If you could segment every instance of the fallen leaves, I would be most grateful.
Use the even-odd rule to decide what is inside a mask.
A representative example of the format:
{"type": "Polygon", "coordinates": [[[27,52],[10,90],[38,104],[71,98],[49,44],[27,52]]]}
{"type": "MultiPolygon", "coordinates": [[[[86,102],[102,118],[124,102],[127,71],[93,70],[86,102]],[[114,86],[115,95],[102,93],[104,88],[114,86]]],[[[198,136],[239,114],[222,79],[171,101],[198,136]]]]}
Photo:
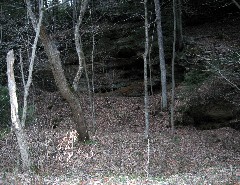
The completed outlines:
{"type": "MultiPolygon", "coordinates": [[[[34,164],[40,169],[39,174],[42,178],[43,184],[156,184],[161,184],[160,180],[166,184],[183,184],[187,182],[197,182],[197,183],[214,181],[219,183],[226,182],[231,178],[235,177],[240,166],[239,149],[232,146],[240,140],[238,132],[230,128],[225,128],[208,131],[203,131],[197,130],[192,127],[184,127],[176,130],[176,136],[172,139],[171,131],[168,127],[169,116],[165,113],[160,113],[150,116],[150,130],[151,136],[149,142],[150,146],[149,157],[150,162],[148,170],[149,179],[146,179],[147,151],[147,142],[144,141],[144,125],[143,102],[143,98],[105,97],[95,97],[96,105],[96,116],[97,130],[95,134],[91,133],[91,142],[79,143],[75,142],[76,136],[68,106],[65,102],[62,101],[58,93],[53,93],[49,94],[41,94],[45,97],[35,106],[38,108],[37,121],[26,130],[30,138],[29,142],[31,149],[31,154],[34,164]],[[53,121],[52,117],[57,117],[63,115],[56,129],[49,126],[49,122],[53,121]],[[48,103],[54,96],[54,104],[51,110],[47,108],[48,103]],[[228,168],[232,165],[232,171],[228,168]]],[[[0,169],[6,169],[7,164],[11,170],[12,169],[20,168],[16,165],[18,160],[18,149],[14,135],[10,134],[0,141],[0,152],[1,156],[0,169]]],[[[91,124],[91,113],[88,100],[86,96],[82,96],[82,102],[83,108],[87,122],[91,124]]],[[[36,183],[40,181],[38,177],[26,177],[18,174],[19,180],[14,181],[30,182],[29,178],[35,179],[36,183]]],[[[159,100],[159,95],[151,97],[150,102],[154,103],[159,100]]],[[[11,181],[9,176],[7,183],[11,181]]]]}

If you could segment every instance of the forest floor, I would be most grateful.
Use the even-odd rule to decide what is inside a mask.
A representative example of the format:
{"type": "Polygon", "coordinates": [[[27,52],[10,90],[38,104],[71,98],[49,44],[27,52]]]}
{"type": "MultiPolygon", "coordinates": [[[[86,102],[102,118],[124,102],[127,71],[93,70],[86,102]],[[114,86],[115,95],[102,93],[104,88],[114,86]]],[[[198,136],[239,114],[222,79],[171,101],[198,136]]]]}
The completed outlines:
{"type": "MultiPolygon", "coordinates": [[[[36,122],[28,127],[26,131],[29,137],[29,141],[34,173],[30,175],[22,174],[19,165],[19,154],[16,139],[13,133],[10,133],[0,140],[0,153],[1,157],[0,166],[0,175],[2,184],[217,184],[235,184],[240,183],[240,141],[239,132],[230,128],[224,128],[213,130],[197,130],[193,127],[184,127],[176,129],[176,133],[172,137],[171,130],[168,125],[169,117],[166,113],[160,112],[159,114],[150,116],[150,137],[149,141],[144,141],[144,125],[143,98],[139,97],[95,97],[96,119],[96,125],[97,129],[95,134],[91,133],[91,142],[81,143],[76,142],[76,136],[70,116],[69,108],[66,102],[61,98],[59,92],[52,93],[38,92],[35,102],[36,112],[36,122]]],[[[91,115],[87,96],[82,96],[81,100],[87,121],[91,125],[91,115]]],[[[160,95],[151,96],[151,110],[158,105],[160,95]]]]}
{"type": "MultiPolygon", "coordinates": [[[[29,137],[29,146],[33,165],[31,174],[21,173],[19,151],[15,135],[11,132],[0,139],[0,184],[106,184],[161,184],[168,185],[183,184],[240,185],[240,135],[239,131],[227,127],[211,130],[198,130],[191,126],[178,127],[172,136],[169,124],[169,114],[165,112],[160,112],[158,108],[160,97],[159,93],[150,97],[150,137],[148,141],[144,139],[145,120],[144,115],[144,99],[140,97],[116,97],[94,96],[95,105],[96,133],[90,132],[91,141],[84,143],[76,143],[76,134],[71,118],[70,110],[66,102],[57,91],[52,93],[36,90],[30,102],[35,111],[31,118],[35,122],[28,125],[26,132],[29,137]]],[[[212,40],[211,29],[218,29],[214,26],[210,27],[206,25],[202,27],[188,30],[189,34],[195,37],[202,35],[197,41],[200,45],[209,46],[209,50],[216,47],[216,43],[220,43],[219,39],[212,40]]],[[[93,124],[89,100],[86,95],[81,95],[81,100],[86,119],[91,130],[93,124]]],[[[221,29],[222,35],[217,36],[226,38],[224,44],[235,46],[231,41],[230,45],[226,40],[239,42],[236,37],[239,33],[234,28],[240,25],[232,25],[232,28],[224,27],[235,33],[227,35],[225,31],[221,29]]],[[[218,45],[221,50],[227,47],[218,45]]]]}

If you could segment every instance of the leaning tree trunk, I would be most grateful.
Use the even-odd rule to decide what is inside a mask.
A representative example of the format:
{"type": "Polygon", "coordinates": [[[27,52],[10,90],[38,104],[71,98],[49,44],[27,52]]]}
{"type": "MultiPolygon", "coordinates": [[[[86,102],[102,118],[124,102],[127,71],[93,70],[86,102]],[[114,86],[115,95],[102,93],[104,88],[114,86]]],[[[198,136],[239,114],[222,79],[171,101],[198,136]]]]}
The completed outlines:
{"type": "Polygon", "coordinates": [[[40,34],[40,37],[49,60],[53,74],[56,84],[61,94],[67,101],[72,111],[72,115],[73,119],[76,124],[76,128],[78,135],[79,142],[80,141],[89,140],[89,135],[88,133],[86,124],[81,106],[79,101],[76,95],[72,92],[64,74],[64,70],[63,70],[60,57],[60,53],[57,49],[56,45],[54,43],[49,37],[46,32],[45,28],[42,26],[40,34]]]}
{"type": "MultiPolygon", "coordinates": [[[[62,67],[62,63],[60,57],[60,53],[57,48],[56,46],[47,33],[45,28],[42,24],[40,32],[40,38],[44,46],[44,49],[46,53],[51,66],[52,72],[57,86],[61,94],[67,101],[68,102],[72,112],[73,121],[75,122],[76,126],[76,130],[78,134],[78,137],[79,141],[89,140],[89,136],[85,120],[81,106],[80,102],[76,95],[71,91],[70,86],[67,82],[66,78],[64,74],[64,71],[62,67]]],[[[30,18],[32,22],[34,28],[36,31],[36,18],[31,8],[31,5],[30,0],[25,0],[30,18]]]]}

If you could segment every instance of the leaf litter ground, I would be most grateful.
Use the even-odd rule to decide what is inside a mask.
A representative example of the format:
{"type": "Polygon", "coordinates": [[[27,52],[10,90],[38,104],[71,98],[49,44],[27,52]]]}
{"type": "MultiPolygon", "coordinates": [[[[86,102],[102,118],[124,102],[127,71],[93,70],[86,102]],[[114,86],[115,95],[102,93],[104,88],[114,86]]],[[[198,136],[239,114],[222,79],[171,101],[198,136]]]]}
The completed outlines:
{"type": "MultiPolygon", "coordinates": [[[[240,179],[240,141],[239,132],[230,128],[224,128],[213,130],[197,130],[190,126],[178,128],[174,137],[171,134],[169,126],[168,128],[169,117],[167,113],[159,112],[150,116],[150,128],[149,151],[148,148],[148,142],[144,140],[144,125],[143,98],[137,97],[95,97],[96,115],[96,125],[97,129],[95,134],[91,133],[91,141],[83,144],[76,142],[76,135],[67,103],[60,97],[59,93],[49,93],[41,92],[35,101],[36,111],[35,123],[30,125],[26,131],[29,138],[30,151],[33,162],[33,174],[29,175],[21,173],[19,161],[19,153],[14,134],[10,133],[3,138],[0,142],[1,149],[0,150],[1,157],[0,166],[1,178],[0,182],[7,184],[216,184],[237,183],[240,179]]],[[[86,119],[90,127],[92,123],[91,113],[87,96],[82,95],[81,100],[86,119]]],[[[157,110],[160,95],[155,95],[150,98],[151,110],[157,110]]]]}
{"type": "MultiPolygon", "coordinates": [[[[39,91],[37,97],[33,97],[33,101],[36,108],[35,122],[29,125],[26,131],[29,138],[30,151],[33,164],[33,173],[29,174],[22,173],[20,169],[20,157],[16,139],[12,131],[0,140],[0,184],[116,184],[161,184],[165,185],[196,184],[224,184],[240,185],[240,135],[238,131],[227,127],[213,130],[197,130],[193,127],[189,126],[178,128],[173,138],[169,126],[169,114],[158,111],[160,96],[156,95],[150,98],[150,128],[149,151],[148,144],[144,139],[144,115],[143,98],[128,97],[95,97],[96,115],[96,133],[91,133],[91,141],[83,144],[75,141],[76,135],[67,103],[62,99],[58,93],[48,93],[39,91]]],[[[185,33],[194,38],[193,44],[198,46],[208,51],[220,53],[228,52],[239,46],[239,24],[230,24],[218,23],[214,26],[210,24],[186,28],[185,33]],[[216,38],[216,29],[220,34],[224,39],[216,38]]],[[[87,123],[92,127],[91,113],[87,96],[80,96],[87,123]]]]}

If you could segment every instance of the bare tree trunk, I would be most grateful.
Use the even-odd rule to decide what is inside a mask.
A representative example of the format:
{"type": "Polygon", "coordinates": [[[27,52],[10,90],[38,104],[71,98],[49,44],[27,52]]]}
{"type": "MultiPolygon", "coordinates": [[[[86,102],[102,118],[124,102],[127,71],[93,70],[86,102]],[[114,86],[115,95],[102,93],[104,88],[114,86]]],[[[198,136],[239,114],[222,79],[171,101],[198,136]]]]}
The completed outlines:
{"type": "Polygon", "coordinates": [[[176,0],[173,0],[173,7],[174,23],[174,28],[173,32],[174,38],[173,42],[172,59],[172,87],[171,104],[171,124],[172,134],[174,134],[174,115],[175,99],[175,78],[174,67],[176,51],[175,52],[176,46],[176,29],[177,25],[176,14],[177,13],[176,10],[176,0]]]}
{"type": "Polygon", "coordinates": [[[145,109],[145,139],[148,139],[149,135],[149,104],[148,87],[148,77],[147,68],[148,64],[147,59],[149,48],[149,43],[148,26],[148,21],[147,4],[147,0],[144,0],[145,18],[145,51],[143,56],[144,62],[144,93],[145,95],[144,99],[145,109]]]}
{"type": "Polygon", "coordinates": [[[62,66],[60,57],[60,53],[54,43],[50,39],[46,33],[45,29],[43,26],[40,33],[40,37],[44,46],[46,52],[50,63],[56,84],[61,94],[67,101],[72,111],[73,117],[73,119],[76,124],[76,129],[78,134],[78,138],[80,141],[89,140],[89,137],[87,129],[86,124],[81,105],[77,97],[70,89],[70,87],[68,83],[67,82],[62,66]]]}
{"type": "Polygon", "coordinates": [[[24,88],[24,99],[23,103],[24,103],[23,107],[23,111],[22,115],[21,124],[24,129],[25,125],[27,110],[27,100],[29,93],[29,89],[32,82],[32,75],[34,63],[35,58],[36,54],[36,50],[39,36],[40,32],[41,24],[42,24],[43,12],[42,8],[43,6],[43,1],[41,0],[40,3],[40,10],[39,8],[40,13],[39,20],[36,29],[36,34],[33,45],[32,50],[32,52],[30,60],[28,78],[26,85],[24,82],[24,78],[23,80],[24,88]]]}
{"type": "Polygon", "coordinates": [[[78,135],[79,133],[78,137],[80,141],[89,140],[89,137],[84,117],[83,113],[82,108],[78,99],[70,89],[69,85],[67,83],[61,63],[60,54],[53,42],[49,39],[46,33],[45,29],[42,29],[40,34],[42,42],[45,48],[45,51],[47,51],[47,55],[52,68],[52,70],[56,84],[59,89],[61,94],[68,102],[72,111],[73,117],[73,119],[76,124],[76,128],[78,135]]]}
{"type": "Polygon", "coordinates": [[[160,4],[159,0],[154,0],[155,6],[156,19],[157,29],[158,40],[159,52],[160,67],[161,73],[161,77],[162,95],[162,106],[163,110],[166,110],[167,108],[167,90],[166,73],[165,59],[164,54],[163,37],[162,32],[161,17],[161,13],[160,4]]]}
{"type": "Polygon", "coordinates": [[[28,147],[27,140],[28,140],[24,130],[26,118],[27,108],[27,100],[29,92],[29,90],[32,80],[32,76],[33,68],[35,57],[36,49],[40,32],[40,29],[42,21],[43,13],[42,9],[43,5],[43,0],[40,1],[39,17],[39,21],[36,27],[36,34],[32,48],[32,54],[30,60],[28,78],[27,83],[25,83],[23,71],[22,59],[20,50],[20,62],[21,66],[24,89],[24,91],[23,112],[21,121],[20,122],[18,111],[18,103],[16,93],[16,87],[14,73],[13,67],[14,61],[14,55],[13,50],[9,51],[8,55],[7,56],[8,78],[9,91],[10,97],[11,109],[11,113],[12,123],[17,139],[20,150],[23,167],[25,169],[30,170],[31,162],[30,160],[28,147]]]}
{"type": "Polygon", "coordinates": [[[90,13],[92,28],[92,44],[91,61],[92,65],[91,66],[92,76],[91,81],[92,87],[91,100],[92,98],[91,105],[92,117],[92,121],[93,133],[97,132],[96,131],[96,122],[95,105],[94,95],[95,89],[94,80],[95,76],[94,67],[94,62],[95,46],[95,35],[93,23],[92,16],[92,11],[90,8],[90,13]]]}
{"type": "Polygon", "coordinates": [[[73,87],[76,92],[78,88],[78,84],[82,74],[83,65],[85,62],[85,58],[84,53],[82,48],[82,44],[81,37],[79,30],[83,20],[84,15],[86,11],[86,10],[89,0],[84,0],[82,3],[79,17],[75,26],[75,32],[74,30],[75,40],[76,50],[78,55],[79,61],[79,68],[77,73],[74,79],[73,86],[73,87]]]}
{"type": "Polygon", "coordinates": [[[58,7],[59,1],[57,0],[52,0],[52,7],[53,5],[52,12],[52,22],[53,20],[52,26],[52,30],[54,34],[56,32],[56,28],[58,19],[58,7]]]}
{"type": "Polygon", "coordinates": [[[175,10],[176,31],[176,42],[175,46],[177,51],[182,51],[184,46],[183,42],[183,38],[182,21],[182,9],[181,0],[176,0],[175,4],[175,8],[174,12],[175,10]]]}
{"type": "Polygon", "coordinates": [[[29,155],[29,151],[27,142],[28,140],[23,128],[20,122],[18,111],[18,103],[16,93],[16,85],[15,80],[13,67],[14,63],[14,55],[13,50],[12,50],[8,52],[7,57],[7,68],[8,82],[8,86],[10,98],[11,110],[11,115],[12,125],[17,138],[18,145],[20,149],[21,158],[22,160],[23,169],[28,170],[30,170],[31,164],[30,158],[29,155]]]}
{"type": "MultiPolygon", "coordinates": [[[[82,42],[81,38],[80,29],[83,19],[85,13],[89,2],[89,0],[83,0],[81,6],[80,13],[76,24],[75,27],[74,36],[75,34],[75,42],[76,50],[78,55],[79,63],[79,68],[73,82],[73,87],[76,92],[78,89],[79,81],[81,77],[83,68],[84,67],[86,79],[87,80],[89,99],[91,107],[92,115],[93,116],[94,116],[94,107],[92,95],[88,73],[87,68],[85,57],[83,50],[82,42]]],[[[95,118],[96,117],[92,117],[93,127],[93,132],[95,132],[95,118]]],[[[92,63],[93,61],[93,52],[92,54],[92,63]]],[[[94,50],[94,45],[93,48],[94,50]]]]}
{"type": "MultiPolygon", "coordinates": [[[[2,42],[3,34],[2,29],[3,31],[2,25],[0,25],[0,45],[2,42]]],[[[2,18],[3,14],[2,12],[4,12],[2,10],[2,5],[0,8],[0,14],[2,18]]]]}
{"type": "MultiPolygon", "coordinates": [[[[64,74],[60,57],[60,53],[57,48],[53,41],[52,41],[48,35],[44,26],[41,26],[40,37],[42,42],[44,46],[45,51],[48,57],[56,84],[61,94],[67,101],[72,111],[72,116],[73,120],[75,123],[79,141],[82,141],[89,140],[89,136],[85,120],[80,102],[76,95],[72,92],[64,74]]],[[[32,11],[30,1],[26,0],[29,15],[31,19],[34,28],[36,28],[36,20],[35,16],[32,11]]]]}
{"type": "MultiPolygon", "coordinates": [[[[83,50],[81,37],[80,30],[79,30],[83,20],[84,15],[86,11],[89,1],[90,0],[84,0],[81,5],[80,14],[78,18],[77,22],[75,26],[75,32],[74,30],[75,40],[76,50],[78,55],[79,61],[79,68],[77,73],[74,79],[73,83],[73,87],[76,92],[78,89],[79,81],[81,77],[83,68],[84,65],[85,74],[88,86],[89,102],[90,100],[92,114],[93,128],[93,132],[95,132],[95,123],[94,108],[93,99],[90,84],[90,82],[87,69],[85,57],[83,50]]],[[[93,52],[92,54],[92,63],[93,61],[93,52]]],[[[94,45],[93,48],[94,50],[94,45]]]]}
{"type": "MultiPolygon", "coordinates": [[[[149,63],[149,74],[150,78],[149,81],[150,79],[151,94],[151,95],[155,94],[153,93],[153,89],[152,74],[152,66],[151,55],[152,47],[154,39],[155,24],[154,23],[154,27],[151,38],[151,43],[149,47],[149,53],[148,57],[149,63]]],[[[152,22],[152,20],[149,21],[152,22]]]]}
{"type": "Polygon", "coordinates": [[[90,102],[91,104],[92,117],[92,121],[93,133],[95,133],[96,129],[96,122],[95,105],[94,94],[95,90],[94,79],[95,74],[94,76],[94,60],[95,44],[95,37],[93,32],[93,39],[92,37],[93,41],[92,52],[91,56],[92,66],[92,77],[91,81],[92,87],[91,99],[92,101],[90,102]]]}
{"type": "Polygon", "coordinates": [[[77,13],[76,0],[72,0],[71,3],[72,1],[73,16],[73,28],[75,26],[77,18],[77,13]]]}

